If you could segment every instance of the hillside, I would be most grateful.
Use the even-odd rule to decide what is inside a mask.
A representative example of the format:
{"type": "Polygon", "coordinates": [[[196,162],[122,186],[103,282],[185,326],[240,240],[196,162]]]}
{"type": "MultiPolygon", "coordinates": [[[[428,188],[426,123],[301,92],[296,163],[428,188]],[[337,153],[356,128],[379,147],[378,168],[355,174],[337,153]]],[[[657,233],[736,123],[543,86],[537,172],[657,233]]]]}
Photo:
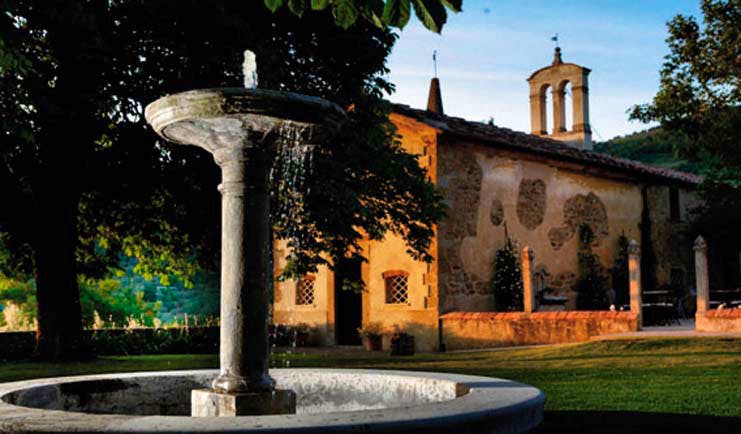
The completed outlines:
{"type": "Polygon", "coordinates": [[[684,140],[681,136],[667,132],[660,127],[655,127],[646,130],[623,136],[616,137],[607,141],[595,143],[594,150],[620,157],[639,161],[651,165],[695,173],[699,172],[697,164],[675,156],[673,149],[674,145],[684,140]]]}

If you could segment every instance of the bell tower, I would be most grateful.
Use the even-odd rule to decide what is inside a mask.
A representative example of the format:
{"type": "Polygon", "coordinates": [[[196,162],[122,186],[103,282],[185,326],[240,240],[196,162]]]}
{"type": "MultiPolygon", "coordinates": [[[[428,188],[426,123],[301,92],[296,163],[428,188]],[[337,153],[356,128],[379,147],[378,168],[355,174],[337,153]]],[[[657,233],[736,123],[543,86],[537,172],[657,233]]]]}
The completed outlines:
{"type": "Polygon", "coordinates": [[[536,71],[528,78],[530,93],[531,133],[535,135],[543,136],[562,141],[581,149],[592,150],[591,130],[589,122],[588,79],[590,69],[571,63],[562,62],[561,48],[556,46],[552,64],[536,71]],[[566,129],[566,86],[571,84],[572,100],[572,113],[573,125],[570,131],[566,129]],[[546,101],[549,89],[552,95],[553,124],[550,131],[547,124],[546,101]]]}

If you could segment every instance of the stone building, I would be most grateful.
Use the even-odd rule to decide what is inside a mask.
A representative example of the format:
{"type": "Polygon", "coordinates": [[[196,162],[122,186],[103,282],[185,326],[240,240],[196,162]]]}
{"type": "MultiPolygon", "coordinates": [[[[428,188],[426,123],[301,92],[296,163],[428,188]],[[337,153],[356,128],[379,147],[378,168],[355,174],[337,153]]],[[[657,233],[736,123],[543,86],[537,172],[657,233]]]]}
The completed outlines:
{"type": "MultiPolygon", "coordinates": [[[[432,80],[427,111],[398,105],[391,116],[407,152],[419,155],[419,161],[443,194],[449,209],[447,218],[439,226],[431,248],[436,260],[430,264],[418,262],[406,255],[403,240],[391,235],[381,242],[367,241],[363,247],[367,263],[341,263],[336,274],[324,269],[297,282],[277,282],[275,290],[275,322],[285,324],[306,323],[316,328],[324,344],[358,344],[356,329],[364,323],[379,322],[390,331],[397,327],[415,336],[418,351],[434,351],[440,343],[440,316],[450,312],[482,312],[494,309],[490,286],[495,252],[505,244],[505,226],[511,238],[534,251],[534,290],[547,291],[552,300],[561,300],[563,304],[540,309],[575,309],[575,294],[572,288],[578,278],[577,246],[579,225],[588,224],[595,236],[593,249],[606,269],[612,266],[618,251],[618,238],[623,235],[642,244],[646,276],[655,276],[652,286],[673,283],[688,285],[692,282],[692,238],[687,234],[689,210],[698,203],[694,190],[700,179],[695,175],[646,165],[592,151],[588,107],[588,68],[563,62],[558,48],[551,66],[538,70],[529,78],[532,125],[532,134],[444,115],[438,78],[432,80]],[[339,290],[344,276],[361,277],[367,288],[361,293],[339,290]],[[567,86],[572,90],[573,127],[567,131],[565,120],[567,86]],[[552,93],[554,128],[548,133],[545,102],[548,90],[552,93]]],[[[284,249],[276,246],[276,270],[283,268],[284,249]]]]}

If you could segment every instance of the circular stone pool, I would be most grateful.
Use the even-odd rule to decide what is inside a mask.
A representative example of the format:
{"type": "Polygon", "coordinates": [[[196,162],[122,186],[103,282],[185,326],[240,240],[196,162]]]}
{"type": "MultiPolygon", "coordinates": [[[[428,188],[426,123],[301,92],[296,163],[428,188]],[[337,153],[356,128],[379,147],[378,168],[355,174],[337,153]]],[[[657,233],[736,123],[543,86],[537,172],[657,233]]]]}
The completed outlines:
{"type": "Polygon", "coordinates": [[[274,369],[269,372],[276,379],[278,388],[295,390],[297,397],[297,415],[203,418],[189,418],[191,389],[207,388],[217,371],[211,370],[153,372],[55,378],[0,384],[0,432],[107,432],[130,433],[212,432],[251,433],[370,432],[479,433],[513,433],[526,431],[540,424],[545,397],[539,390],[530,386],[496,378],[420,372],[326,369],[274,369]]]}

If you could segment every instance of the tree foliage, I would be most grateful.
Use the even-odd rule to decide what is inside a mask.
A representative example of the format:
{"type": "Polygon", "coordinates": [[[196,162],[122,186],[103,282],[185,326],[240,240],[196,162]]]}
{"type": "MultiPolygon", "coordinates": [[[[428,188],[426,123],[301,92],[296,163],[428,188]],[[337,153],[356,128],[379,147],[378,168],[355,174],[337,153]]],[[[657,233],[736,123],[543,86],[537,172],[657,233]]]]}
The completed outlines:
{"type": "Polygon", "coordinates": [[[264,0],[265,6],[274,13],[284,6],[299,18],[310,10],[318,11],[331,10],[336,24],[346,30],[361,18],[380,28],[393,27],[403,29],[410,20],[412,9],[419,20],[426,28],[439,34],[447,20],[447,9],[456,13],[461,11],[462,5],[462,0],[264,0]]]}
{"type": "Polygon", "coordinates": [[[509,311],[523,311],[523,289],[522,274],[519,254],[516,242],[507,235],[503,247],[496,252],[494,266],[494,276],[491,283],[491,289],[494,296],[495,309],[500,312],[509,311]]]}
{"type": "Polygon", "coordinates": [[[681,157],[700,162],[700,169],[705,178],[702,189],[706,205],[700,214],[698,231],[735,243],[741,239],[736,227],[741,218],[741,118],[741,21],[741,0],[701,0],[702,22],[691,16],[676,15],[668,24],[669,35],[667,41],[670,50],[660,71],[661,79],[659,89],[650,103],[634,107],[630,113],[631,118],[646,122],[657,121],[668,131],[682,135],[684,139],[675,141],[675,150],[681,157]]]}
{"type": "Polygon", "coordinates": [[[614,291],[614,300],[611,302],[617,307],[628,305],[630,301],[629,288],[629,241],[623,232],[618,238],[617,243],[617,254],[615,258],[614,264],[610,271],[612,282],[612,287],[614,291]]]}
{"type": "MultiPolygon", "coordinates": [[[[290,271],[299,274],[331,261],[326,257],[341,257],[364,237],[379,239],[390,230],[405,237],[411,253],[421,259],[431,259],[426,251],[443,209],[440,199],[415,158],[399,148],[382,94],[394,89],[385,79],[385,61],[397,37],[362,20],[346,31],[335,25],[332,15],[308,12],[300,19],[291,13],[250,7],[245,1],[119,0],[107,2],[27,0],[6,2],[0,21],[2,40],[20,57],[30,60],[30,68],[0,68],[1,184],[10,207],[0,207],[0,238],[10,253],[0,266],[36,276],[40,329],[54,336],[80,335],[81,323],[78,276],[102,277],[123,252],[137,259],[137,271],[148,277],[191,279],[200,267],[217,270],[220,235],[220,197],[216,188],[221,176],[210,155],[198,149],[162,143],[145,122],[142,108],[165,94],[205,87],[234,86],[241,83],[242,52],[248,48],[257,53],[261,86],[322,97],[351,108],[346,128],[317,156],[318,175],[312,179],[300,223],[276,219],[279,237],[290,238],[294,251],[290,271]]],[[[68,345],[60,338],[49,343],[53,347],[68,345]]]]}
{"type": "Polygon", "coordinates": [[[681,156],[676,151],[683,146],[679,143],[688,139],[682,134],[667,130],[661,127],[653,127],[645,130],[616,137],[606,141],[595,143],[594,148],[595,152],[601,152],[645,163],[650,165],[699,174],[700,169],[697,161],[691,160],[681,156]]]}

